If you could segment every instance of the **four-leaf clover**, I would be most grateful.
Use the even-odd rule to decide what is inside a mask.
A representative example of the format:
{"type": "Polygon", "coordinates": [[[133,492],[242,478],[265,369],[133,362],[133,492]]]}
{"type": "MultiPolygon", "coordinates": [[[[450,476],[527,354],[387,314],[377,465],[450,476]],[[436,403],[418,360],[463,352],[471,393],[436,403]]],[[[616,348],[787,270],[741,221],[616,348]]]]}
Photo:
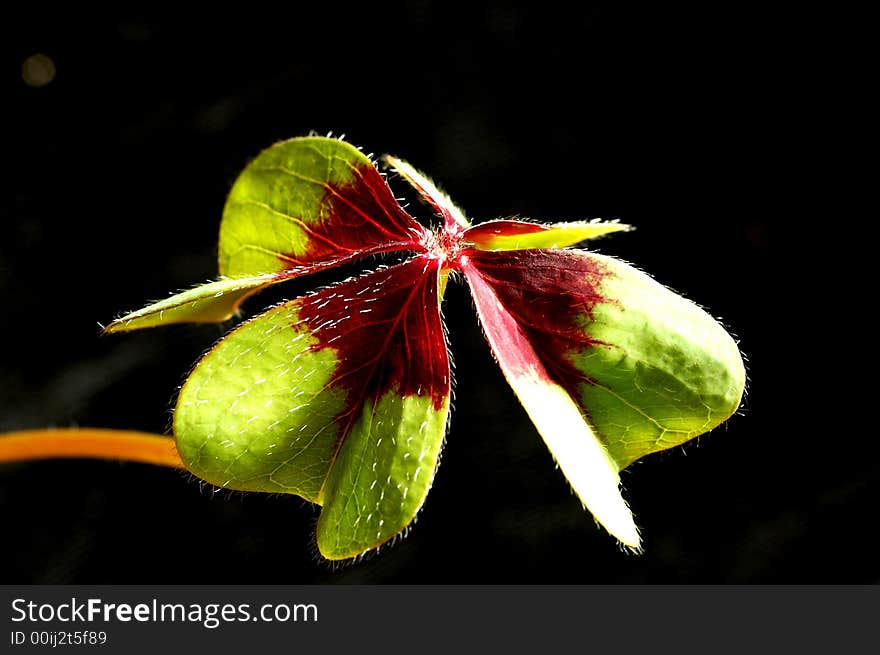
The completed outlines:
{"type": "Polygon", "coordinates": [[[595,236],[628,229],[617,222],[576,222],[545,225],[518,220],[495,220],[473,225],[427,178],[403,161],[387,156],[386,163],[412,185],[442,220],[436,231],[423,226],[400,206],[374,163],[351,144],[315,136],[291,139],[266,149],[243,170],[228,196],[220,229],[219,280],[179,294],[112,322],[108,333],[179,322],[220,322],[232,316],[245,298],[271,285],[377,253],[411,251],[410,258],[276,306],[237,327],[200,360],[181,390],[174,416],[174,437],[184,465],[197,476],[219,487],[248,491],[293,493],[322,506],[317,528],[318,549],[328,559],[346,559],[374,549],[403,532],[423,505],[437,467],[449,415],[452,376],[440,305],[450,272],[460,273],[469,285],[479,319],[498,364],[579,498],[599,522],[626,547],[640,548],[639,533],[619,489],[619,471],[643,455],[676,446],[720,424],[739,407],[746,377],[737,344],[705,311],[620,260],[569,247],[595,236]]]}

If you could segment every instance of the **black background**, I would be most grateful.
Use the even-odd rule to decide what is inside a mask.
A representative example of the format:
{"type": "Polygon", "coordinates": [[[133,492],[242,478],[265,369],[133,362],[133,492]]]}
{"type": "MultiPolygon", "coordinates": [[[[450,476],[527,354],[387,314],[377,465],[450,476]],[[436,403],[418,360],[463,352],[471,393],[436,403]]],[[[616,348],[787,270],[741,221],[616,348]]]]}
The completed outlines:
{"type": "MultiPolygon", "coordinates": [[[[871,542],[879,485],[871,431],[842,430],[833,364],[837,348],[827,307],[831,256],[815,257],[810,222],[819,190],[801,177],[818,134],[801,86],[815,68],[810,39],[796,39],[799,17],[742,9],[637,11],[588,3],[574,7],[493,5],[456,14],[437,2],[410,2],[270,8],[249,5],[197,14],[34,9],[3,18],[0,246],[2,430],[78,425],[167,432],[176,389],[196,360],[229,326],[182,326],[112,337],[99,337],[98,323],[216,275],[216,235],[225,194],[245,162],[274,141],[314,131],[341,133],[367,151],[395,153],[435,178],[475,221],[516,214],[542,220],[615,218],[637,226],[637,231],[602,239],[595,248],[631,262],[708,309],[737,335],[748,362],[750,385],[743,409],[724,426],[682,448],[648,457],[623,473],[623,484],[644,536],[645,555],[624,555],[581,508],[488,353],[464,287],[450,288],[444,307],[458,379],[451,428],[433,490],[408,537],[361,562],[333,568],[319,560],[312,542],[317,509],[294,497],[215,493],[182,474],[140,465],[79,460],[0,466],[0,581],[7,583],[678,583],[877,582],[880,566],[871,542]],[[58,70],[52,83],[35,89],[22,81],[21,64],[35,52],[51,56],[58,70]]],[[[338,274],[294,283],[283,292],[289,298],[338,274]]],[[[249,317],[263,305],[262,296],[245,305],[249,317]]],[[[423,219],[429,214],[415,202],[409,208],[423,219]]]]}

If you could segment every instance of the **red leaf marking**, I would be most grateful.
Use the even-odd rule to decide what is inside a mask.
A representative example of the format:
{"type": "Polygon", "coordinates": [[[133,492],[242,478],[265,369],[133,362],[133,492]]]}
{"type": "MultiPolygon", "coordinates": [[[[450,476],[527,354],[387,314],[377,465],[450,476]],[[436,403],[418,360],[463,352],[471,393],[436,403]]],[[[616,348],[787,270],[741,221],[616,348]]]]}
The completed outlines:
{"type": "Polygon", "coordinates": [[[467,229],[462,236],[463,241],[469,241],[473,243],[481,243],[498,236],[515,236],[523,234],[530,234],[547,231],[551,228],[540,224],[508,219],[497,219],[478,224],[467,229]]]}
{"type": "Polygon", "coordinates": [[[338,284],[298,300],[300,322],[307,325],[318,342],[312,349],[334,348],[339,362],[337,370],[329,384],[343,386],[348,392],[348,424],[342,432],[344,437],[368,394],[377,399],[392,388],[402,396],[430,396],[435,409],[439,410],[448,397],[450,389],[450,373],[448,356],[439,308],[438,286],[439,260],[425,256],[417,256],[409,261],[338,284]]]}
{"type": "MultiPolygon", "coordinates": [[[[352,166],[355,181],[345,184],[327,183],[316,180],[307,180],[322,185],[326,191],[322,203],[321,219],[309,226],[291,216],[308,234],[309,240],[306,252],[298,257],[291,253],[283,253],[276,255],[286,269],[301,267],[316,270],[340,264],[366,255],[403,250],[427,251],[426,243],[432,238],[428,229],[422,226],[399,205],[381,174],[372,165],[352,166]]],[[[281,169],[293,175],[292,171],[281,169]]]]}
{"type": "MultiPolygon", "coordinates": [[[[573,394],[578,383],[585,381],[584,375],[574,367],[569,358],[570,354],[602,343],[587,336],[583,326],[583,317],[592,317],[596,304],[610,301],[600,293],[601,281],[611,273],[602,263],[581,252],[566,250],[481,251],[468,249],[464,254],[462,265],[475,293],[490,291],[507,313],[496,312],[500,320],[512,323],[517,329],[510,325],[504,326],[504,330],[518,336],[505,344],[504,349],[534,352],[546,368],[551,378],[573,394]]],[[[506,355],[513,361],[520,359],[512,352],[506,355]]]]}
{"type": "Polygon", "coordinates": [[[478,310],[479,317],[487,338],[503,370],[509,375],[519,377],[531,374],[541,380],[552,380],[522,327],[503,305],[494,289],[465,256],[461,261],[461,267],[467,278],[478,310]]]}

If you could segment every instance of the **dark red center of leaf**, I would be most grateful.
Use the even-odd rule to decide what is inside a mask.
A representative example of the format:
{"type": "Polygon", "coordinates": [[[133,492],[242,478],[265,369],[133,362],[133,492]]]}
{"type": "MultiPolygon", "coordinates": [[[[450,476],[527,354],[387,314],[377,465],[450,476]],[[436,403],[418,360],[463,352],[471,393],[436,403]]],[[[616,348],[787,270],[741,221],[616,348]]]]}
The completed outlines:
{"type": "Polygon", "coordinates": [[[585,330],[585,323],[591,319],[596,305],[610,300],[600,293],[602,280],[611,273],[599,260],[577,251],[536,249],[515,251],[482,251],[467,249],[465,255],[531,344],[550,376],[570,393],[575,394],[577,383],[587,381],[570,360],[571,353],[602,344],[588,335],[585,330]]]}
{"type": "Polygon", "coordinates": [[[399,205],[382,175],[371,165],[353,168],[354,180],[347,184],[324,183],[325,195],[321,202],[322,218],[313,224],[300,226],[307,232],[308,249],[298,257],[291,253],[285,253],[278,256],[285,269],[307,267],[322,268],[372,254],[403,250],[425,251],[431,234],[399,205]]]}
{"type": "Polygon", "coordinates": [[[377,400],[391,389],[403,396],[429,396],[438,411],[449,396],[450,384],[449,361],[439,309],[438,278],[440,264],[437,259],[422,255],[400,264],[373,272],[309,295],[300,300],[299,320],[307,325],[318,342],[312,349],[335,349],[339,363],[330,384],[338,385],[347,390],[350,421],[356,420],[365,399],[370,396],[377,400]]]}

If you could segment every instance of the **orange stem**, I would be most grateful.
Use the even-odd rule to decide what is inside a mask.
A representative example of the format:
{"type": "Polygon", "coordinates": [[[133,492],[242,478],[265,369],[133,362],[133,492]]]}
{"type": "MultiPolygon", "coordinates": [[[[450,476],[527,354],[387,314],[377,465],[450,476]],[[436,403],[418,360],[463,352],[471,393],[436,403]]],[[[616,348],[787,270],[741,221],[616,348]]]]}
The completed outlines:
{"type": "Polygon", "coordinates": [[[92,428],[77,429],[41,429],[0,434],[0,462],[25,461],[56,458],[99,458],[131,461],[175,468],[184,468],[173,439],[166,436],[140,432],[92,428]]]}

